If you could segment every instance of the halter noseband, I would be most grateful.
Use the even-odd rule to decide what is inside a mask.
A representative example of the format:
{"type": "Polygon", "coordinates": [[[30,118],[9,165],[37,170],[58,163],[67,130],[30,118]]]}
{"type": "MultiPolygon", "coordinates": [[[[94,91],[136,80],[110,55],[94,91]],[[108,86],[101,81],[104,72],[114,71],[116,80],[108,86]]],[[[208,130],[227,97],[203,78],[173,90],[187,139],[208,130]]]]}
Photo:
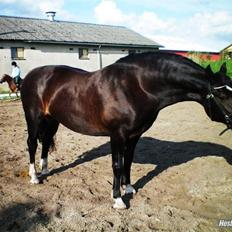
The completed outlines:
{"type": "MultiPolygon", "coordinates": [[[[219,134],[220,136],[226,132],[227,130],[232,129],[232,113],[229,113],[225,108],[221,102],[216,98],[212,92],[211,90],[209,94],[207,94],[206,99],[209,100],[213,100],[215,104],[219,109],[222,114],[223,114],[225,121],[227,125],[227,128],[225,129],[219,134]]],[[[216,90],[220,89],[225,88],[230,91],[232,92],[232,88],[231,87],[227,85],[224,85],[222,86],[215,87],[212,89],[216,90]]],[[[210,108],[210,116],[212,115],[211,106],[210,108]]],[[[209,103],[210,105],[210,102],[209,103]]]]}

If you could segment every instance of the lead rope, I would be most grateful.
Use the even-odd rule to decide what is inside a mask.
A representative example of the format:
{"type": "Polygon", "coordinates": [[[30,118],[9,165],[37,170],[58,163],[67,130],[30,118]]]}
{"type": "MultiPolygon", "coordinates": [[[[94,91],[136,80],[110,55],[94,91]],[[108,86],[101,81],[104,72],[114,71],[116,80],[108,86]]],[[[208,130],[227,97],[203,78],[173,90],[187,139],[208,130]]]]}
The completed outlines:
{"type": "Polygon", "coordinates": [[[207,94],[206,99],[208,100],[209,110],[209,115],[211,119],[212,117],[212,112],[211,103],[211,99],[215,98],[214,97],[214,95],[212,93],[211,89],[211,85],[209,84],[208,86],[209,94],[207,94]]]}
{"type": "Polygon", "coordinates": [[[228,127],[224,129],[219,135],[220,136],[224,134],[227,130],[231,129],[230,123],[231,125],[232,121],[230,117],[232,116],[232,114],[228,114],[227,110],[224,107],[215,97],[211,90],[211,86],[209,86],[209,88],[208,88],[210,93],[208,95],[207,93],[206,99],[210,101],[208,101],[209,103],[209,114],[211,119],[212,117],[212,111],[211,104],[210,100],[213,100],[214,101],[216,105],[222,113],[225,119],[227,126],[228,127]]]}

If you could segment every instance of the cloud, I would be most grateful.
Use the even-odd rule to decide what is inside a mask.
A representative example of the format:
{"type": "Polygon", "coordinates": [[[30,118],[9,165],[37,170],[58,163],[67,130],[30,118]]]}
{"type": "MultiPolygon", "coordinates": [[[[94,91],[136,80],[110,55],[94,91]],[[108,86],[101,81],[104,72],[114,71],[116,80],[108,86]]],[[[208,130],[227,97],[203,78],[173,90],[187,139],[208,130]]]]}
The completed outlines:
{"type": "Polygon", "coordinates": [[[124,24],[129,21],[130,22],[133,20],[134,16],[133,14],[129,14],[129,15],[123,13],[117,6],[115,1],[111,0],[104,0],[100,2],[100,3],[95,9],[94,11],[96,19],[97,19],[98,23],[102,23],[105,24],[105,23],[113,25],[119,25],[124,24]]]}
{"type": "MultiPolygon", "coordinates": [[[[227,11],[220,11],[208,12],[202,11],[186,17],[184,19],[167,17],[163,18],[153,11],[145,11],[139,14],[124,12],[117,6],[116,1],[110,0],[102,0],[95,9],[95,17],[98,23],[120,25],[124,25],[165,46],[166,48],[171,49],[187,50],[216,51],[220,50],[229,43],[228,39],[232,38],[232,15],[227,11]]],[[[204,5],[209,1],[205,0],[189,0],[198,4],[204,5]]],[[[168,0],[168,2],[172,2],[172,0],[168,0]]]]}
{"type": "Polygon", "coordinates": [[[223,42],[217,42],[217,48],[215,45],[215,41],[210,41],[206,39],[190,39],[186,37],[184,37],[173,35],[148,35],[149,38],[159,42],[165,47],[165,49],[179,50],[198,51],[218,51],[222,49],[222,48],[226,46],[223,42]]]}
{"type": "Polygon", "coordinates": [[[77,18],[77,17],[64,10],[65,1],[63,0],[42,0],[38,1],[30,0],[19,0],[21,1],[15,0],[0,0],[0,3],[4,3],[4,9],[1,9],[2,12],[7,15],[12,15],[19,16],[17,15],[28,17],[44,17],[45,19],[45,12],[48,11],[56,11],[57,13],[57,17],[63,18],[66,20],[73,20],[77,18]],[[16,5],[13,8],[12,5],[16,5]]]}
{"type": "Polygon", "coordinates": [[[13,0],[0,0],[0,3],[7,3],[5,4],[14,3],[17,1],[13,0]]]}
{"type": "MultiPolygon", "coordinates": [[[[163,1],[145,0],[141,1],[123,0],[95,0],[91,7],[95,4],[94,15],[94,22],[103,24],[120,25],[126,26],[149,38],[154,40],[168,48],[184,50],[202,50],[217,51],[231,43],[232,33],[232,12],[221,6],[227,1],[223,0],[221,2],[205,0],[191,0],[181,1],[169,0],[163,1]],[[147,10],[142,11],[143,8],[147,10]],[[127,6],[132,6],[131,8],[127,6]]],[[[72,14],[65,9],[66,4],[71,4],[75,1],[55,0],[42,0],[38,1],[30,0],[0,0],[1,8],[0,10],[1,14],[10,15],[30,17],[46,18],[45,11],[57,11],[56,19],[61,19],[75,21],[80,20],[80,16],[76,12],[72,14]]],[[[93,8],[88,8],[90,13],[93,8]]],[[[86,1],[85,5],[88,5],[88,1],[86,1]]]]}
{"type": "Polygon", "coordinates": [[[156,33],[162,31],[166,31],[171,32],[175,31],[176,27],[176,23],[174,19],[170,19],[164,20],[158,17],[154,12],[146,11],[140,15],[137,16],[135,20],[131,25],[132,26],[134,30],[139,31],[146,34],[151,33],[151,32],[156,33]]]}
{"type": "Polygon", "coordinates": [[[226,11],[218,11],[220,12],[209,13],[207,12],[199,13],[195,15],[191,18],[189,23],[192,25],[197,25],[199,31],[202,35],[209,36],[217,36],[217,34],[232,34],[232,16],[226,11]]]}

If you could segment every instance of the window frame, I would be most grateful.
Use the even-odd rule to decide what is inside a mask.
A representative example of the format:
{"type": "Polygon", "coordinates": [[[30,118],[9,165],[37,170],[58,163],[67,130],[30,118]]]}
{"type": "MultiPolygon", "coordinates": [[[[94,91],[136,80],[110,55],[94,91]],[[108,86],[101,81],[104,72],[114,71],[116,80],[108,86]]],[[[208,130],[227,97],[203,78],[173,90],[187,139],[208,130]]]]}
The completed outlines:
{"type": "Polygon", "coordinates": [[[12,47],[10,48],[11,52],[11,59],[14,60],[24,60],[25,58],[25,51],[24,47],[12,47]],[[22,53],[22,56],[20,56],[20,53],[22,53]],[[18,51],[21,49],[22,49],[22,51],[18,51]]]}
{"type": "Polygon", "coordinates": [[[79,48],[78,50],[79,54],[79,59],[82,60],[89,60],[89,49],[87,48],[81,47],[83,48],[79,48]],[[84,51],[87,51],[87,54],[84,54],[84,51]]]}

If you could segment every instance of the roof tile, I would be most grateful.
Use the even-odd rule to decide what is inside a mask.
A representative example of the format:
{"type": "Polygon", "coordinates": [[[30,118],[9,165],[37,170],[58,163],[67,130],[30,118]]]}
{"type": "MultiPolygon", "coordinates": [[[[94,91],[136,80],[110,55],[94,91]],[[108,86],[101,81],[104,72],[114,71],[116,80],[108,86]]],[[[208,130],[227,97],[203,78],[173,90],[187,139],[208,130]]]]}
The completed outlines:
{"type": "Polygon", "coordinates": [[[0,40],[19,40],[35,42],[43,41],[41,42],[72,43],[105,44],[109,44],[117,46],[124,46],[128,45],[132,46],[161,47],[163,46],[125,27],[119,26],[114,26],[94,24],[73,22],[61,21],[51,21],[44,19],[27,18],[6,16],[0,16],[0,40]]]}

